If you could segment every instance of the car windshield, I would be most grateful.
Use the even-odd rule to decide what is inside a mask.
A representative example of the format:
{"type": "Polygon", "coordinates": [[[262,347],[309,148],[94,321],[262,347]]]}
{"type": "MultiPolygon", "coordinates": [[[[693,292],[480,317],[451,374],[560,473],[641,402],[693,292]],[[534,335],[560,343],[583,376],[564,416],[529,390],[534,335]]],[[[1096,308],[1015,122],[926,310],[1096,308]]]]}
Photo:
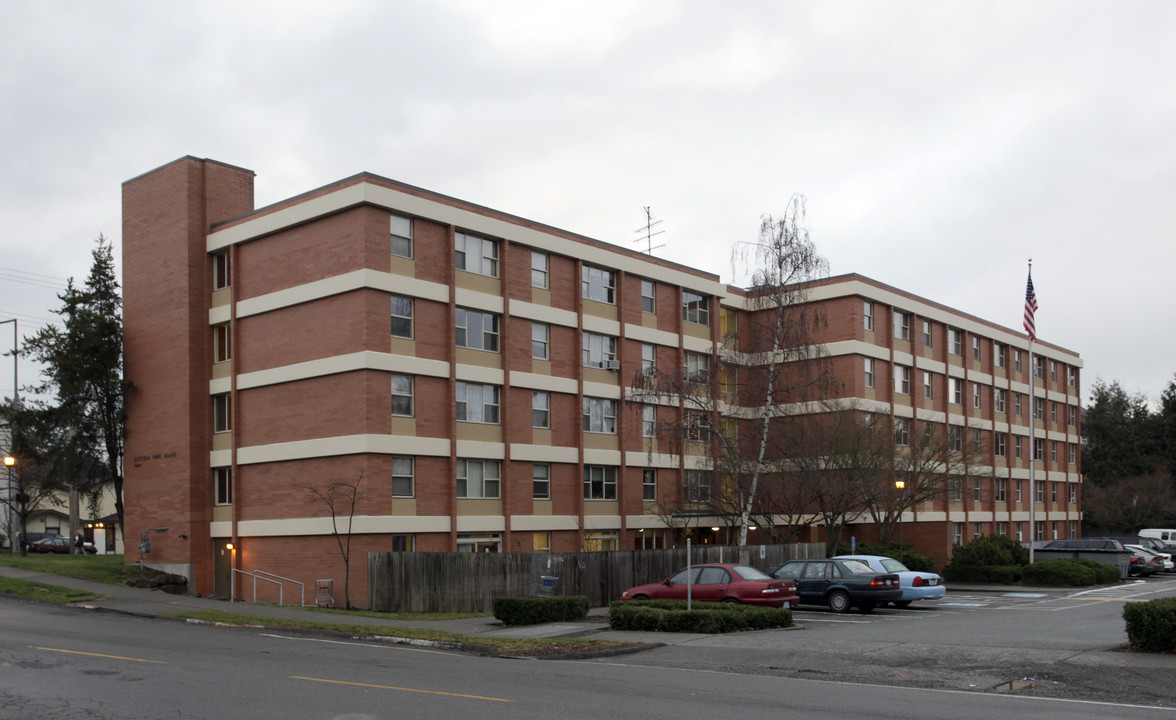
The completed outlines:
{"type": "Polygon", "coordinates": [[[876,571],[871,568],[864,562],[857,560],[843,560],[842,562],[846,570],[853,574],[876,574],[876,571]]]}
{"type": "Polygon", "coordinates": [[[753,567],[739,565],[732,568],[738,576],[745,580],[771,580],[772,578],[765,573],[753,567]]]}
{"type": "Polygon", "coordinates": [[[897,560],[890,558],[882,558],[881,563],[886,572],[909,572],[910,570],[904,564],[897,560]]]}

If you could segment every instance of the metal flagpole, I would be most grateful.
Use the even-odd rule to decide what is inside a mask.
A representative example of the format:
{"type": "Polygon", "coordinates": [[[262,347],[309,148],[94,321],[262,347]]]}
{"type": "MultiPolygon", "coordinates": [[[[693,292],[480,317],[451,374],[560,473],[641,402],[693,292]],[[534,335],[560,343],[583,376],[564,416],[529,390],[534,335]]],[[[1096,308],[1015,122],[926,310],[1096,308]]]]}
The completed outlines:
{"type": "Polygon", "coordinates": [[[1035,314],[1037,304],[1031,276],[1032,262],[1030,257],[1029,262],[1029,271],[1026,289],[1024,316],[1024,325],[1029,341],[1028,346],[1030,401],[1030,471],[1029,475],[1030,521],[1029,563],[1034,563],[1034,543],[1036,539],[1036,524],[1035,515],[1036,497],[1035,478],[1036,450],[1035,411],[1036,405],[1035,372],[1036,368],[1033,350],[1035,338],[1035,314]]]}

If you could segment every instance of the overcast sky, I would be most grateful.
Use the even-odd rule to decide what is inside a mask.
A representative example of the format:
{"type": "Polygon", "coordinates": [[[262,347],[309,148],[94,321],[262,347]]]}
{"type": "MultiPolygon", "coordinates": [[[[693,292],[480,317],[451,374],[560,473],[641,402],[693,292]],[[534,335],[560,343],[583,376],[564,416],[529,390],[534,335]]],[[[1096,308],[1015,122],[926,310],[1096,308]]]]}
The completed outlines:
{"type": "MultiPolygon", "coordinates": [[[[1084,396],[1098,377],[1156,398],[1176,372],[1173,211],[1176,200],[1176,3],[1160,0],[1113,2],[862,2],[486,1],[70,2],[4,2],[0,38],[0,319],[17,318],[22,337],[50,320],[66,277],[85,279],[95,238],[102,232],[121,253],[121,182],[183,156],[209,158],[254,170],[258,207],[366,171],[634,249],[647,205],[663,230],[655,255],[711,271],[739,285],[730,260],[732,242],[755,239],[762,214],[782,214],[794,192],[807,197],[808,227],[835,275],[854,272],[1019,330],[1028,260],[1033,259],[1039,339],[1081,353],[1084,396]]],[[[0,397],[12,394],[11,363],[0,360],[0,397]]],[[[11,325],[0,325],[0,352],[12,346],[11,325]]],[[[22,364],[21,385],[35,379],[22,364]]]]}

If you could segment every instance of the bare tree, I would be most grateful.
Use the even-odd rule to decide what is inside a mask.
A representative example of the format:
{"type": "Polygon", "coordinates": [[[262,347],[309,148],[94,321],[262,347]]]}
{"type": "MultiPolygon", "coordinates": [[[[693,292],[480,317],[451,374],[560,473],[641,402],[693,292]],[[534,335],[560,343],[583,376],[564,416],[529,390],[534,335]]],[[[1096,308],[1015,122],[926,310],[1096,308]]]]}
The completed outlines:
{"type": "Polygon", "coordinates": [[[344,601],[345,609],[351,609],[349,594],[350,564],[350,549],[355,511],[358,504],[367,498],[358,490],[364,476],[362,471],[352,483],[335,478],[329,478],[320,485],[311,485],[303,486],[311,495],[312,501],[323,504],[328,510],[331,516],[332,530],[342,556],[345,571],[344,586],[344,601]],[[340,525],[343,515],[346,519],[345,527],[341,529],[340,525]]]}

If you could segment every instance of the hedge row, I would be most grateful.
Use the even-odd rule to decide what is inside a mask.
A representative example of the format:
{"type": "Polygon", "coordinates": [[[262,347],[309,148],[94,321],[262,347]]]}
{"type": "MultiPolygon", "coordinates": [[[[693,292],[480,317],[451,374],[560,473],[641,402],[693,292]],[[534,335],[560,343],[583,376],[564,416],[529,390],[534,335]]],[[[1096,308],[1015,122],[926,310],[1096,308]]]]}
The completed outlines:
{"type": "Polygon", "coordinates": [[[494,617],[506,625],[527,625],[554,622],[580,621],[586,618],[591,603],[586,596],[502,596],[494,598],[492,608],[494,617]]]}
{"type": "Polygon", "coordinates": [[[792,611],[787,608],[781,609],[724,603],[693,602],[690,611],[686,610],[686,602],[677,600],[627,600],[614,602],[610,605],[609,625],[612,630],[675,632],[686,632],[710,634],[787,627],[792,624],[792,611]]]}
{"type": "Polygon", "coordinates": [[[1079,587],[1100,584],[1115,584],[1120,578],[1120,570],[1116,567],[1081,558],[1054,558],[1039,560],[1023,567],[1023,578],[1025,583],[1030,585],[1073,586],[1079,587]]]}
{"type": "Polygon", "coordinates": [[[1123,613],[1129,642],[1137,649],[1150,652],[1176,652],[1176,598],[1169,597],[1138,603],[1128,603],[1124,606],[1123,613]]]}
{"type": "Polygon", "coordinates": [[[944,567],[942,574],[946,580],[956,582],[1007,584],[1015,584],[1020,582],[1023,576],[1022,565],[968,565],[950,564],[944,567]]]}

